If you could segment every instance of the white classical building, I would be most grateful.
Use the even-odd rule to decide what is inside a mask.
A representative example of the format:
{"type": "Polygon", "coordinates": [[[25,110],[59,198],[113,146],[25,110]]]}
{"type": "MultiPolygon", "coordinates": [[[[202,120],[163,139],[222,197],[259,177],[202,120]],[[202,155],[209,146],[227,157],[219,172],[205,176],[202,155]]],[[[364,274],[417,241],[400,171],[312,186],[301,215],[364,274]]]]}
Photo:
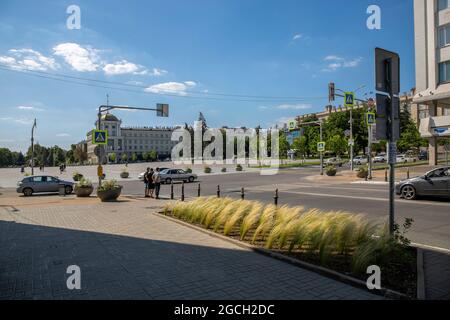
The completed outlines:
{"type": "Polygon", "coordinates": [[[446,137],[450,137],[450,0],[414,0],[415,54],[416,52],[416,93],[413,99],[413,102],[428,108],[428,117],[420,120],[420,129],[421,135],[429,140],[429,159],[431,165],[436,165],[438,161],[438,140],[446,137]]]}
{"type": "MultiPolygon", "coordinates": [[[[106,152],[108,159],[111,154],[115,153],[118,160],[121,160],[123,154],[127,154],[128,159],[131,159],[133,154],[140,155],[152,151],[156,151],[160,159],[170,158],[172,148],[177,142],[171,141],[172,132],[176,129],[171,127],[122,127],[122,121],[110,113],[102,115],[101,122],[101,130],[108,130],[108,144],[106,148],[106,152]]],[[[88,162],[94,164],[98,161],[94,152],[95,146],[92,142],[92,130],[87,135],[87,144],[88,162]]],[[[98,119],[95,124],[97,128],[98,119]]]]}

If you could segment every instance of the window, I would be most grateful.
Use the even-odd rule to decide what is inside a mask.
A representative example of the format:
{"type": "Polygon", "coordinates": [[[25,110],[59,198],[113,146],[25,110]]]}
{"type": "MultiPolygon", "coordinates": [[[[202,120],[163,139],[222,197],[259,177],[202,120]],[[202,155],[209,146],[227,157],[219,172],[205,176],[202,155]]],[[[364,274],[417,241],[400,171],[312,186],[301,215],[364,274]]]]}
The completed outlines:
{"type": "Polygon", "coordinates": [[[446,61],[439,64],[439,82],[442,83],[449,82],[450,80],[450,61],[446,61]]]}
{"type": "Polygon", "coordinates": [[[447,9],[449,6],[449,0],[439,0],[438,7],[439,11],[447,9]]]}
{"type": "Polygon", "coordinates": [[[450,45],[450,25],[448,25],[441,27],[439,30],[439,46],[442,47],[449,45],[450,45]]]}

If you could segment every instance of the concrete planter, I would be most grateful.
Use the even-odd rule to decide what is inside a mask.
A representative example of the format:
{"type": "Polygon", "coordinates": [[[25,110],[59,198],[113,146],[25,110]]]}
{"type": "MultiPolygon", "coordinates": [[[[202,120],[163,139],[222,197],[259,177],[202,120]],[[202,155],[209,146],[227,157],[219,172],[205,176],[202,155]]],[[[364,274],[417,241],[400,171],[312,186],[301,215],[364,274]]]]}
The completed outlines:
{"type": "Polygon", "coordinates": [[[116,201],[120,195],[122,190],[122,186],[120,186],[117,188],[112,190],[98,191],[97,189],[97,195],[100,199],[103,202],[116,201]]]}
{"type": "Polygon", "coordinates": [[[129,172],[121,172],[120,176],[122,179],[126,179],[129,178],[129,172]]]}
{"type": "Polygon", "coordinates": [[[88,197],[93,193],[94,189],[91,185],[91,187],[79,187],[75,186],[75,193],[77,197],[88,197]]]}

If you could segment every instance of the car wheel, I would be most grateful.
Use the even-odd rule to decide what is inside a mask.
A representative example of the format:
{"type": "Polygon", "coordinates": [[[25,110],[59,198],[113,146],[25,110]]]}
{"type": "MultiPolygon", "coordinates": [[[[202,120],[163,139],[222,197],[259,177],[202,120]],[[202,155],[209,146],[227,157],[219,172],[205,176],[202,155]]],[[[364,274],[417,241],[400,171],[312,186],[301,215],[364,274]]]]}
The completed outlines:
{"type": "Polygon", "coordinates": [[[66,195],[70,195],[73,191],[73,188],[70,186],[66,186],[65,189],[65,193],[66,195]]]}
{"type": "Polygon", "coordinates": [[[188,181],[190,182],[188,183],[193,183],[195,179],[193,179],[195,178],[191,176],[192,177],[189,177],[188,181]]]}
{"type": "Polygon", "coordinates": [[[33,192],[34,191],[30,188],[27,188],[23,190],[24,197],[25,196],[27,197],[32,196],[33,192]]]}
{"type": "Polygon", "coordinates": [[[405,185],[407,186],[402,187],[401,191],[401,195],[404,199],[409,200],[414,200],[416,197],[416,191],[414,187],[410,185],[405,185]]]}
{"type": "Polygon", "coordinates": [[[165,181],[166,184],[171,184],[172,183],[172,179],[171,178],[167,178],[165,181]]]}

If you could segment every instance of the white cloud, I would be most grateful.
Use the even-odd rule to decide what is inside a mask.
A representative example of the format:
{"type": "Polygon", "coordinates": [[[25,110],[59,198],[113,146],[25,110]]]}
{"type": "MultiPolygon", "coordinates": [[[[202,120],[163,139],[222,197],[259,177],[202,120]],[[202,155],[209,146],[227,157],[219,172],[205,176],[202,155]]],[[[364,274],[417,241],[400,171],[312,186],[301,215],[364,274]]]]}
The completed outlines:
{"type": "Polygon", "coordinates": [[[262,110],[266,110],[270,108],[266,106],[259,106],[258,109],[262,110]]]}
{"type": "Polygon", "coordinates": [[[282,110],[303,110],[310,109],[312,106],[309,104],[283,104],[277,106],[277,109],[282,110]]]}
{"type": "Polygon", "coordinates": [[[299,34],[295,34],[292,39],[294,41],[299,40],[303,38],[303,35],[298,33],[299,34]]]}
{"type": "Polygon", "coordinates": [[[138,75],[146,74],[148,71],[143,67],[139,65],[126,61],[128,60],[123,60],[115,63],[106,64],[103,68],[103,72],[104,71],[106,75],[112,75],[133,74],[138,75]]]}
{"type": "Polygon", "coordinates": [[[362,57],[355,58],[351,60],[348,60],[344,58],[334,55],[330,55],[326,57],[325,56],[324,61],[331,62],[321,71],[326,72],[332,72],[336,71],[341,68],[353,68],[358,67],[363,59],[362,57]]]}
{"type": "Polygon", "coordinates": [[[31,49],[9,49],[9,55],[5,56],[0,56],[0,63],[6,65],[11,68],[17,70],[25,70],[42,71],[55,70],[59,68],[59,66],[53,58],[47,57],[43,55],[39,52],[31,49]]]}
{"type": "Polygon", "coordinates": [[[53,47],[54,55],[63,57],[66,62],[75,70],[81,72],[89,72],[96,71],[99,66],[99,60],[98,51],[90,47],[83,47],[78,44],[74,43],[63,43],[53,47]]]}
{"type": "Polygon", "coordinates": [[[157,68],[153,68],[151,73],[149,73],[153,76],[162,76],[168,73],[168,71],[161,69],[157,68]]]}
{"type": "Polygon", "coordinates": [[[145,89],[146,92],[159,93],[166,93],[182,95],[183,96],[187,94],[186,90],[190,87],[195,87],[196,83],[192,81],[187,81],[183,83],[177,82],[169,82],[157,84],[151,86],[145,89]]]}
{"type": "Polygon", "coordinates": [[[59,137],[70,137],[70,134],[66,133],[60,133],[55,136],[59,137]]]}
{"type": "Polygon", "coordinates": [[[23,125],[29,125],[33,123],[34,121],[33,119],[21,118],[3,117],[1,119],[0,117],[0,121],[14,122],[23,125]]]}
{"type": "Polygon", "coordinates": [[[18,106],[17,109],[27,111],[43,111],[43,109],[32,106],[28,106],[20,105],[22,106],[18,106]]]}

